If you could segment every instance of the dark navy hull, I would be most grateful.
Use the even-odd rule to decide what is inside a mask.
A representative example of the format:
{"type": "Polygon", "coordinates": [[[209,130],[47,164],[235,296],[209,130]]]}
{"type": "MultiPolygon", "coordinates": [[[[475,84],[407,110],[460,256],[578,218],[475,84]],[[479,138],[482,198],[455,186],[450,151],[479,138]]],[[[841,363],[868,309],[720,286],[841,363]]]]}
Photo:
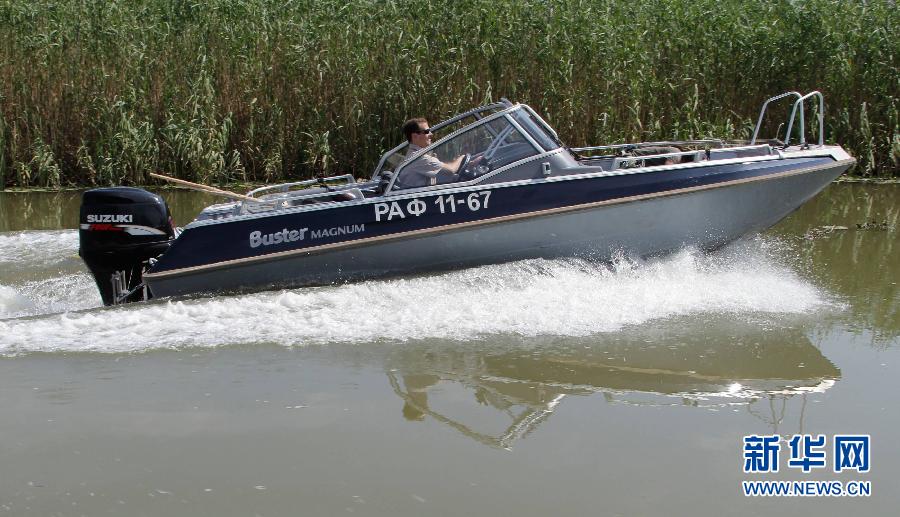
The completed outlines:
{"type": "Polygon", "coordinates": [[[586,255],[605,260],[618,250],[641,255],[660,253],[685,246],[716,247],[747,234],[770,227],[811,198],[854,162],[827,155],[663,168],[639,173],[597,173],[554,177],[538,180],[465,186],[239,216],[223,221],[200,221],[189,226],[144,277],[154,297],[324,284],[415,272],[442,270],[526,258],[586,255]]]}

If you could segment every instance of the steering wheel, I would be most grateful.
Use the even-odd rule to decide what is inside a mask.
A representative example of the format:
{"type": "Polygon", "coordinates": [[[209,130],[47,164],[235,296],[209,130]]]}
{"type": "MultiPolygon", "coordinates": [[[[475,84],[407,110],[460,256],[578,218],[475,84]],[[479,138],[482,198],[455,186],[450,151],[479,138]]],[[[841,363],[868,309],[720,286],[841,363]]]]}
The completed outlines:
{"type": "Polygon", "coordinates": [[[457,177],[457,181],[462,182],[469,181],[474,179],[475,175],[472,171],[468,171],[467,168],[472,159],[471,154],[466,153],[461,160],[460,164],[455,173],[457,177]]]}
{"type": "Polygon", "coordinates": [[[454,174],[458,175],[465,171],[467,166],[471,160],[471,154],[466,153],[460,162],[460,164],[454,173],[454,174]]]}

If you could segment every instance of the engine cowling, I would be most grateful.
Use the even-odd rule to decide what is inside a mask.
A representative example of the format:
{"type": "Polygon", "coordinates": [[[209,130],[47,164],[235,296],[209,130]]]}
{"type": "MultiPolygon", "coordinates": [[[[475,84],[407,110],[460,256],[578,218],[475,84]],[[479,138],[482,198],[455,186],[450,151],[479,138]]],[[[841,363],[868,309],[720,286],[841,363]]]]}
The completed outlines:
{"type": "Polygon", "coordinates": [[[80,212],[79,241],[79,254],[92,272],[105,305],[145,299],[148,295],[140,289],[143,272],[149,260],[158,256],[167,250],[175,236],[174,224],[168,207],[161,196],[141,189],[129,187],[114,187],[89,190],[83,194],[80,212]]]}

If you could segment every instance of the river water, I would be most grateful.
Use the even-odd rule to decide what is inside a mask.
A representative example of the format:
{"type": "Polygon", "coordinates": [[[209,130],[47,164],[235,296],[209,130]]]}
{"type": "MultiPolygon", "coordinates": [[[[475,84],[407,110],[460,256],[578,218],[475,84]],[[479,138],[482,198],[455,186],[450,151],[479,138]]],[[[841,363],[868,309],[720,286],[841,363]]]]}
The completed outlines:
{"type": "MultiPolygon", "coordinates": [[[[319,288],[140,304],[106,310],[77,253],[78,193],[0,193],[0,515],[256,516],[361,514],[393,516],[416,515],[889,515],[900,505],[900,289],[900,186],[835,184],[772,230],[709,255],[688,249],[651,261],[620,260],[602,265],[576,260],[534,260],[431,275],[319,288]],[[870,481],[870,497],[744,497],[742,480],[870,481]],[[870,471],[833,472],[832,437],[839,434],[870,434],[870,471]],[[745,473],[745,435],[781,435],[780,471],[745,473]],[[792,435],[826,435],[827,466],[808,473],[788,464],[792,435]]],[[[211,198],[191,192],[166,191],[178,223],[188,222],[211,198]]]]}

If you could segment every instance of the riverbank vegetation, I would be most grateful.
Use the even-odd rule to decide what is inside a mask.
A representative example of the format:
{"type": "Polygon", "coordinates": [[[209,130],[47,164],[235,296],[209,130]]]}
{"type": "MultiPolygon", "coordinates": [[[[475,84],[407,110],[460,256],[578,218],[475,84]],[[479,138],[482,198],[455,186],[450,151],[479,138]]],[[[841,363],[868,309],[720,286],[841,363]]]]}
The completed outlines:
{"type": "Polygon", "coordinates": [[[419,2],[399,0],[213,0],[202,2],[179,0],[9,0],[0,4],[0,186],[147,184],[149,172],[159,171],[202,183],[265,182],[335,173],[369,174],[383,150],[400,142],[399,126],[410,116],[424,115],[433,121],[501,96],[529,104],[545,116],[569,145],[709,137],[748,139],[763,99],[786,90],[822,90],[826,100],[826,141],[842,143],[859,161],[854,175],[900,177],[900,11],[893,0],[812,0],[747,2],[740,0],[468,0],[419,2]]]}

